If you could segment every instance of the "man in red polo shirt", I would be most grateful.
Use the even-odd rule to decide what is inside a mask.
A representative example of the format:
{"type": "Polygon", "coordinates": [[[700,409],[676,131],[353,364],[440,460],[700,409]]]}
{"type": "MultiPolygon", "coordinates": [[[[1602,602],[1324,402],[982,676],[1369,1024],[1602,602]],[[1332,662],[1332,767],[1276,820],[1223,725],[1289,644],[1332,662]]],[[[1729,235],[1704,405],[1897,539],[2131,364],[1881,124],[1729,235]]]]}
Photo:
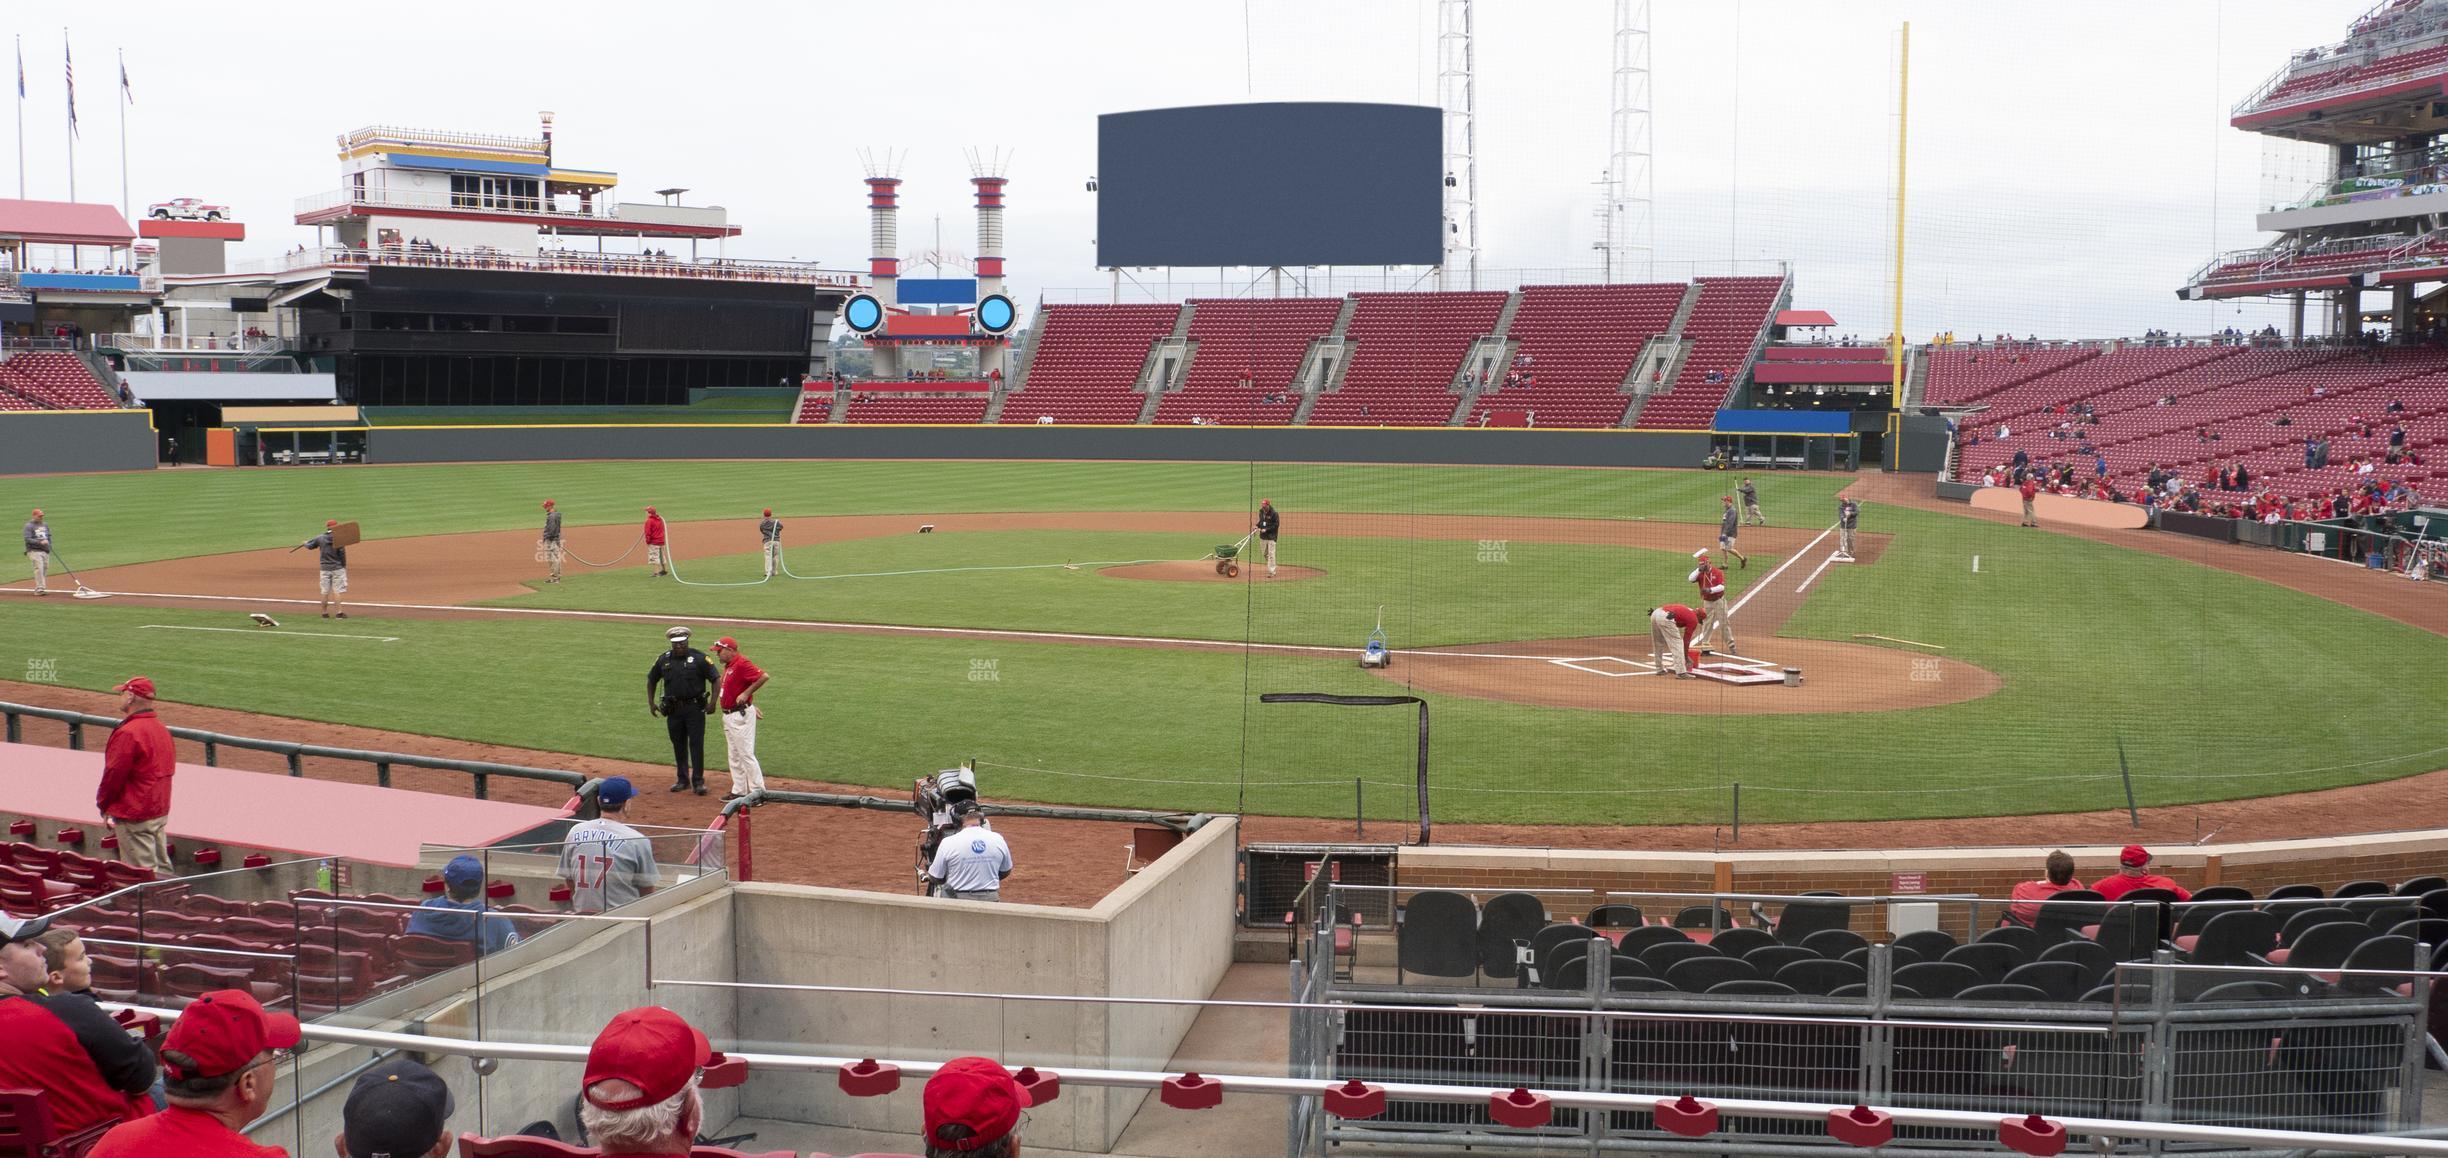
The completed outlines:
{"type": "Polygon", "coordinates": [[[2019,487],[2022,505],[2022,526],[2037,527],[2035,511],[2035,498],[2040,488],[2034,476],[2027,472],[2019,487]]]}
{"type": "Polygon", "coordinates": [[[723,669],[719,700],[720,714],[731,778],[731,791],[722,798],[730,801],[765,789],[761,766],[755,754],[756,726],[762,711],[753,704],[755,696],[771,677],[740,653],[736,640],[726,636],[717,641],[713,654],[723,669]]]}
{"type": "Polygon", "coordinates": [[[2127,845],[2120,852],[2120,872],[2095,882],[2092,887],[2105,899],[2115,900],[2135,890],[2148,888],[2163,889],[2173,892],[2178,901],[2191,900],[2191,892],[2170,878],[2147,871],[2153,857],[2144,847],[2136,845],[2127,845]]]}
{"type": "Polygon", "coordinates": [[[151,679],[138,675],[113,689],[121,695],[122,721],[113,729],[106,746],[103,774],[97,794],[97,809],[105,825],[117,833],[120,859],[132,866],[166,872],[169,868],[166,828],[175,769],[174,741],[152,708],[156,689],[151,679]]]}
{"type": "Polygon", "coordinates": [[[290,1015],[269,1013],[246,991],[227,989],[207,993],[185,1008],[162,1041],[161,1061],[169,1107],[160,1113],[112,1129],[89,1154],[89,1158],[149,1158],[173,1154],[188,1158],[289,1158],[286,1149],[253,1144],[239,1132],[269,1108],[280,1061],[301,1039],[299,1022],[290,1015]]]}
{"type": "Polygon", "coordinates": [[[1698,637],[1703,650],[1710,650],[1710,645],[1721,638],[1725,655],[1739,654],[1732,628],[1726,599],[1727,587],[1724,572],[1713,565],[1706,548],[1693,552],[1698,564],[1688,579],[1697,585],[1702,601],[1703,622],[1698,637]]]}
{"type": "Polygon", "coordinates": [[[37,995],[47,979],[47,959],[38,940],[51,927],[48,917],[20,918],[0,915],[0,1043],[0,1087],[43,1090],[50,1116],[59,1132],[70,1133],[115,1120],[136,1118],[150,1112],[150,1104],[141,1099],[154,1077],[151,1059],[139,1048],[129,1055],[127,1034],[87,998],[49,1002],[37,995]],[[96,1048],[115,1054],[116,1074],[105,1074],[96,1048]]]}
{"type": "Polygon", "coordinates": [[[714,1058],[707,1038],[673,1011],[658,1007],[644,1007],[617,1014],[594,1040],[585,1065],[579,1116],[590,1142],[606,1154],[654,1155],[686,1158],[704,1117],[697,1073],[714,1058]]]}
{"type": "Polygon", "coordinates": [[[1686,605],[1670,604],[1654,609],[1650,616],[1655,674],[1670,674],[1679,679],[1696,679],[1691,669],[1698,661],[1693,653],[1700,617],[1699,613],[1686,605]]]}

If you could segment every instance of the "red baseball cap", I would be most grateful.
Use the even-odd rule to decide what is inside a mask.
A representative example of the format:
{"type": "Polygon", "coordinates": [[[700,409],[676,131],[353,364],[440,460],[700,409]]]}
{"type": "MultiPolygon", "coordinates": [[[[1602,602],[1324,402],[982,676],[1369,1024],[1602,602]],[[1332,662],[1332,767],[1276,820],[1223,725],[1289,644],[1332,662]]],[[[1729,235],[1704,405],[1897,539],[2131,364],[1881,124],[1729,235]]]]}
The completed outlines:
{"type": "Polygon", "coordinates": [[[649,505],[644,508],[646,514],[654,514],[657,509],[653,506],[649,505]]]}
{"type": "Polygon", "coordinates": [[[554,501],[550,499],[545,499],[542,504],[542,508],[549,509],[554,506],[554,501]]]}
{"type": "Polygon", "coordinates": [[[327,529],[331,529],[336,528],[338,524],[336,520],[328,520],[327,518],[326,525],[327,529]]]}
{"type": "Polygon", "coordinates": [[[148,699],[155,698],[155,685],[148,677],[136,676],[111,689],[115,692],[125,692],[132,691],[139,696],[148,699]]]}
{"type": "Polygon", "coordinates": [[[238,1073],[265,1050],[293,1048],[302,1040],[299,1022],[293,1015],[268,1013],[252,995],[243,990],[225,989],[204,994],[184,1009],[163,1040],[163,1070],[173,1080],[218,1077],[238,1073]],[[169,1061],[168,1053],[183,1053],[196,1064],[191,1070],[169,1061]]]}
{"type": "Polygon", "coordinates": [[[714,645],[717,650],[724,649],[737,651],[739,647],[734,638],[726,636],[718,639],[714,645]]]}
{"type": "Polygon", "coordinates": [[[620,1111],[655,1105],[675,1096],[713,1055],[707,1038],[677,1014],[662,1007],[640,1007],[616,1015],[599,1034],[590,1049],[582,1083],[586,1100],[602,1110],[620,1111]],[[640,1089],[639,1096],[621,1101],[598,1098],[592,1087],[607,1080],[624,1080],[640,1089]]]}
{"type": "Polygon", "coordinates": [[[772,508],[763,508],[763,516],[770,517],[774,514],[772,508]]]}
{"type": "Polygon", "coordinates": [[[1030,1097],[1001,1065],[987,1058],[971,1056],[948,1060],[924,1086],[922,1101],[926,1145],[965,1152],[983,1149],[1001,1140],[1017,1126],[1021,1110],[1032,1105],[1030,1097]],[[947,1140],[938,1131],[952,1123],[968,1127],[970,1136],[947,1140]]]}
{"type": "Polygon", "coordinates": [[[31,511],[31,517],[38,519],[43,517],[43,512],[40,508],[36,508],[31,511]]]}
{"type": "Polygon", "coordinates": [[[2127,845],[2121,851],[2119,859],[2121,865],[2128,867],[2141,867],[2147,865],[2152,859],[2148,850],[2138,845],[2127,845]]]}

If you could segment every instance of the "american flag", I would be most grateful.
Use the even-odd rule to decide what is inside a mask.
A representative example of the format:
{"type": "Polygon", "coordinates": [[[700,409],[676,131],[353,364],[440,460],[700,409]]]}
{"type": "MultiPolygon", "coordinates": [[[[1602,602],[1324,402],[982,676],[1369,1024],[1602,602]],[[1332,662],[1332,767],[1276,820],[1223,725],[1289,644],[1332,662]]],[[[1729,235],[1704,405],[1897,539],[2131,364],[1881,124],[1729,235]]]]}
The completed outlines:
{"type": "Polygon", "coordinates": [[[128,104],[133,105],[132,91],[122,55],[119,61],[119,72],[122,92],[124,98],[128,104]]]}
{"type": "Polygon", "coordinates": [[[66,65],[66,76],[69,119],[73,137],[78,135],[78,124],[74,96],[73,60],[70,48],[64,43],[63,48],[66,65]]]}
{"type": "Polygon", "coordinates": [[[18,95],[21,101],[26,95],[27,90],[22,50],[22,37],[20,36],[16,41],[18,95]]]}

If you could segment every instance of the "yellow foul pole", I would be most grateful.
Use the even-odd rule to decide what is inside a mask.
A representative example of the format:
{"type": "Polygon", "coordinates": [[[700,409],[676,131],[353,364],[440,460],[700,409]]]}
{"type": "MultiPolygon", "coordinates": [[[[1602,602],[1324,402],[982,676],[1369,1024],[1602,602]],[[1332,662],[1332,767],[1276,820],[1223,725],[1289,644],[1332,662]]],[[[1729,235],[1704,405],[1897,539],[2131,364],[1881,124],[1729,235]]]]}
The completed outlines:
{"type": "Polygon", "coordinates": [[[1908,21],[1903,24],[1899,54],[1897,152],[1894,235],[1893,240],[1894,263],[1892,293],[1892,325],[1890,359],[1892,369],[1891,408],[1900,412],[1903,403],[1904,381],[1904,283],[1909,81],[1910,26],[1908,21]]]}

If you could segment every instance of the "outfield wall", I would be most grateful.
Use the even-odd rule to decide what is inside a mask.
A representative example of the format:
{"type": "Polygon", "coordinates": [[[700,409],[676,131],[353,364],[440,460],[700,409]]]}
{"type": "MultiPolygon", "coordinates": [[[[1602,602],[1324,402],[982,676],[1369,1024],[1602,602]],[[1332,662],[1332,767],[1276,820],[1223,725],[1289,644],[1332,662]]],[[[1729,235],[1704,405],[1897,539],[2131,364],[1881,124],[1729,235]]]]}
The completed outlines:
{"type": "Polygon", "coordinates": [[[1710,432],[1587,431],[1457,428],[1223,427],[974,425],[904,426],[751,424],[747,425],[599,426],[595,425],[380,427],[369,430],[365,462],[386,464],[515,461],[707,459],[887,459],[1241,461],[1696,468],[1709,452],[1710,432]]]}
{"type": "Polygon", "coordinates": [[[156,464],[158,447],[149,409],[17,412],[0,414],[0,475],[41,474],[152,469],[156,464]]]}

